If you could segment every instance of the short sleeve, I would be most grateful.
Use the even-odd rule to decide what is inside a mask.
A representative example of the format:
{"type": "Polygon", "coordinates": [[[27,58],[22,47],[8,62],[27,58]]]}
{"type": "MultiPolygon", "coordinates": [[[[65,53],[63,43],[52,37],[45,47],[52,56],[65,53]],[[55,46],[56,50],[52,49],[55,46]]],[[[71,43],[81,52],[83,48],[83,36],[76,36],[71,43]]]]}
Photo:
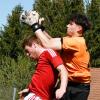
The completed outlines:
{"type": "Polygon", "coordinates": [[[73,37],[69,38],[71,37],[63,37],[63,41],[62,48],[66,50],[79,51],[79,49],[78,42],[76,38],[71,38],[73,37]]]}
{"type": "Polygon", "coordinates": [[[50,62],[54,67],[55,68],[60,65],[64,63],[63,62],[59,54],[55,51],[51,49],[46,50],[48,51],[48,59],[50,62]]]}

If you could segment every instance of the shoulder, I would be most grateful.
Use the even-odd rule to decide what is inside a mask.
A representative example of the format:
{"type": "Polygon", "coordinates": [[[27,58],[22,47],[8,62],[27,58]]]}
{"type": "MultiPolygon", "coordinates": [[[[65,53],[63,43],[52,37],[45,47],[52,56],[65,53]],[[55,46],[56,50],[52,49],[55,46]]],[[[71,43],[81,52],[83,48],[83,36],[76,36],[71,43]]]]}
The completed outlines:
{"type": "Polygon", "coordinates": [[[57,52],[55,50],[51,49],[46,49],[47,54],[52,57],[53,57],[57,56],[57,52]]]}
{"type": "Polygon", "coordinates": [[[63,37],[63,49],[71,49],[77,51],[79,51],[80,46],[84,44],[85,42],[85,41],[84,37],[63,37]]]}
{"type": "Polygon", "coordinates": [[[84,43],[85,41],[84,37],[69,37],[65,36],[67,37],[63,37],[63,43],[73,44],[78,43],[84,43]]]}

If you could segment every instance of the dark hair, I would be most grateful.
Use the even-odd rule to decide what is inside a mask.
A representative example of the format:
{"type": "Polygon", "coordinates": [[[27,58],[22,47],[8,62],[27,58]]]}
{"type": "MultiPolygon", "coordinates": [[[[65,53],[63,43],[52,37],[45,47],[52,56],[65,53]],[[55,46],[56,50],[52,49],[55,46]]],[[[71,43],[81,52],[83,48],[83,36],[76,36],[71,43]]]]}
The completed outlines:
{"type": "Polygon", "coordinates": [[[71,16],[70,21],[72,21],[79,25],[81,25],[83,29],[83,33],[84,32],[90,29],[91,25],[88,19],[85,15],[79,14],[75,14],[71,16]]]}
{"type": "Polygon", "coordinates": [[[32,46],[32,44],[33,42],[38,44],[41,45],[42,45],[39,39],[38,40],[36,36],[29,36],[28,38],[24,39],[23,44],[22,42],[22,47],[25,48],[26,44],[28,46],[32,46]]]}

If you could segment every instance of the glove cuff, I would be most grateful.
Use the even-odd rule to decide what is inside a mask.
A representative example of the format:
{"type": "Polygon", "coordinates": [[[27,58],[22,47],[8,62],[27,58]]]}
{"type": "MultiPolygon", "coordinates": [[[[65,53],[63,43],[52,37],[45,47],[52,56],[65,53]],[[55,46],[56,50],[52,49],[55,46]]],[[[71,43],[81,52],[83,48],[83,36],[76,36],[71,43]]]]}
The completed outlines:
{"type": "Polygon", "coordinates": [[[38,30],[39,29],[41,29],[41,27],[38,23],[34,23],[31,27],[33,31],[34,32],[38,30]]]}
{"type": "Polygon", "coordinates": [[[31,27],[33,31],[34,32],[38,30],[39,29],[41,29],[43,32],[45,29],[45,27],[41,25],[38,24],[40,23],[34,23],[31,27]]]}

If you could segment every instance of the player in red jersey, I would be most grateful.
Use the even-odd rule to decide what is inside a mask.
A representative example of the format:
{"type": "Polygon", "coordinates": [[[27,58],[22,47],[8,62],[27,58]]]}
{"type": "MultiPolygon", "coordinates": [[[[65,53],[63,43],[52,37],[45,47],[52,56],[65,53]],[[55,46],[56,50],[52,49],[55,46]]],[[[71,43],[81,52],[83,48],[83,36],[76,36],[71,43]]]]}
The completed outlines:
{"type": "Polygon", "coordinates": [[[23,90],[19,92],[20,96],[21,99],[19,100],[53,100],[53,95],[54,95],[53,91],[56,83],[57,82],[58,74],[60,75],[61,85],[60,83],[60,88],[56,90],[55,94],[56,98],[56,99],[60,99],[64,94],[66,91],[68,75],[67,71],[60,56],[59,57],[58,53],[51,49],[46,49],[41,46],[41,42],[37,39],[35,38],[37,37],[30,37],[24,41],[23,44],[23,48],[24,48],[27,55],[28,56],[34,60],[38,60],[37,61],[36,69],[32,77],[32,79],[29,85],[28,84],[28,88],[23,90]],[[23,98],[22,98],[24,93],[27,93],[25,92],[29,92],[28,95],[23,98]]]}

